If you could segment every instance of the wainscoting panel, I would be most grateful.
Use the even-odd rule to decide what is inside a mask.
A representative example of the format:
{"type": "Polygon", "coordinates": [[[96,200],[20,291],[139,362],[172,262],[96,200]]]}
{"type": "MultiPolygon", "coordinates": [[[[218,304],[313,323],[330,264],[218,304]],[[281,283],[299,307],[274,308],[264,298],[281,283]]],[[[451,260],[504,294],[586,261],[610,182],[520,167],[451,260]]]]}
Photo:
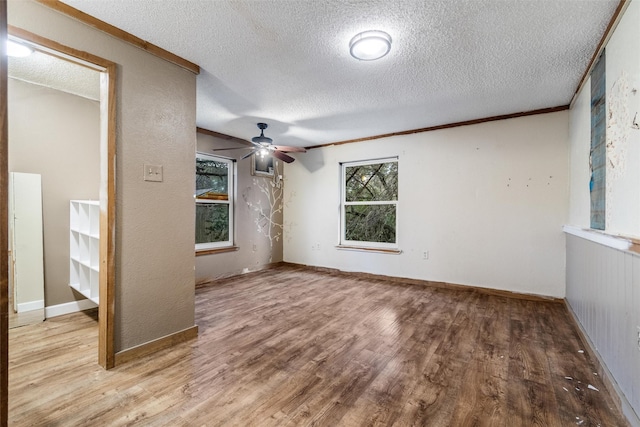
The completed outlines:
{"type": "Polygon", "coordinates": [[[640,412],[640,255],[628,251],[616,249],[567,233],[567,300],[593,345],[615,381],[622,396],[622,407],[632,423],[638,420],[640,412]]]}

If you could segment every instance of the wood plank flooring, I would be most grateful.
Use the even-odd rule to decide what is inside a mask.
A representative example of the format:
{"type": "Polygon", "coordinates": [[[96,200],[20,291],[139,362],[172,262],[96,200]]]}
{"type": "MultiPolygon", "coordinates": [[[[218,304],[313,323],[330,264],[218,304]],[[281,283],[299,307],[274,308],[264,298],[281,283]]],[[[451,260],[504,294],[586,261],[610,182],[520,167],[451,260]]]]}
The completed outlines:
{"type": "Polygon", "coordinates": [[[76,313],[10,331],[10,371],[9,424],[13,426],[126,426],[471,426],[626,426],[588,356],[562,303],[526,301],[468,291],[432,288],[284,266],[220,281],[196,290],[196,320],[200,333],[197,339],[104,372],[97,364],[97,325],[95,312],[76,313]]]}

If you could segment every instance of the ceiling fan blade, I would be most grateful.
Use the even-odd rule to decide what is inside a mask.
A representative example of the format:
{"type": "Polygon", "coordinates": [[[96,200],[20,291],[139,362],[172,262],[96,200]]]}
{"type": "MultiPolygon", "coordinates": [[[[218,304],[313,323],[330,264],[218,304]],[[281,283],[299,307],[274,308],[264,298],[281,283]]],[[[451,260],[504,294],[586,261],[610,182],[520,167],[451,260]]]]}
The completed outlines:
{"type": "Polygon", "coordinates": [[[297,147],[280,145],[272,145],[272,147],[276,150],[286,152],[306,152],[306,149],[301,147],[297,147]]]}
{"type": "Polygon", "coordinates": [[[287,163],[291,163],[296,160],[293,157],[289,156],[286,154],[279,151],[274,151],[270,154],[273,156],[287,163]]]}
{"type": "Polygon", "coordinates": [[[247,150],[247,149],[251,150],[254,148],[252,147],[232,147],[228,148],[217,148],[210,150],[213,151],[223,151],[236,150],[240,149],[247,150]]]}
{"type": "Polygon", "coordinates": [[[241,158],[242,159],[240,160],[245,159],[249,157],[257,152],[257,150],[252,150],[252,151],[241,158]]]}

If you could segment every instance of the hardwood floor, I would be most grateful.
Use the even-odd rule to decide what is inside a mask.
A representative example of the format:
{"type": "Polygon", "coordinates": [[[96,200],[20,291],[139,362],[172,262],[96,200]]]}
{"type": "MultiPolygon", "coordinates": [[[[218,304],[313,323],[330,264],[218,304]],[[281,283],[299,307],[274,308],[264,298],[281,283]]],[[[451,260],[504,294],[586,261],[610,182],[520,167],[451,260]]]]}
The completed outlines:
{"type": "Polygon", "coordinates": [[[284,266],[221,281],[196,290],[196,319],[200,332],[198,339],[104,372],[97,364],[97,313],[77,313],[10,330],[10,370],[9,423],[13,426],[137,425],[164,426],[287,426],[310,425],[333,426],[626,426],[587,355],[562,303],[519,300],[473,292],[408,285],[284,266]]]}

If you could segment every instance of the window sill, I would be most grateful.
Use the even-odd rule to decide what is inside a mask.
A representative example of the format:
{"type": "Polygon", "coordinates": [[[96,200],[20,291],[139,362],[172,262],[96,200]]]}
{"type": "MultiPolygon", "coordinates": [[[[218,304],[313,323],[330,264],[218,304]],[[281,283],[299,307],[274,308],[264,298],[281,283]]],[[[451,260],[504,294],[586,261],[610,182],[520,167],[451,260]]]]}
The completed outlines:
{"type": "Polygon", "coordinates": [[[636,252],[636,253],[640,252],[640,242],[636,239],[623,236],[617,236],[606,233],[602,231],[577,227],[575,226],[565,225],[563,227],[563,231],[568,234],[572,235],[615,249],[625,251],[636,252]]]}
{"type": "Polygon", "coordinates": [[[350,250],[355,251],[372,252],[376,253],[395,254],[399,254],[403,252],[399,249],[385,248],[365,247],[359,246],[337,245],[336,248],[340,250],[350,250]]]}
{"type": "Polygon", "coordinates": [[[195,256],[200,256],[214,254],[232,252],[239,250],[239,247],[235,246],[231,246],[229,247],[213,248],[196,250],[195,252],[195,256]]]}

